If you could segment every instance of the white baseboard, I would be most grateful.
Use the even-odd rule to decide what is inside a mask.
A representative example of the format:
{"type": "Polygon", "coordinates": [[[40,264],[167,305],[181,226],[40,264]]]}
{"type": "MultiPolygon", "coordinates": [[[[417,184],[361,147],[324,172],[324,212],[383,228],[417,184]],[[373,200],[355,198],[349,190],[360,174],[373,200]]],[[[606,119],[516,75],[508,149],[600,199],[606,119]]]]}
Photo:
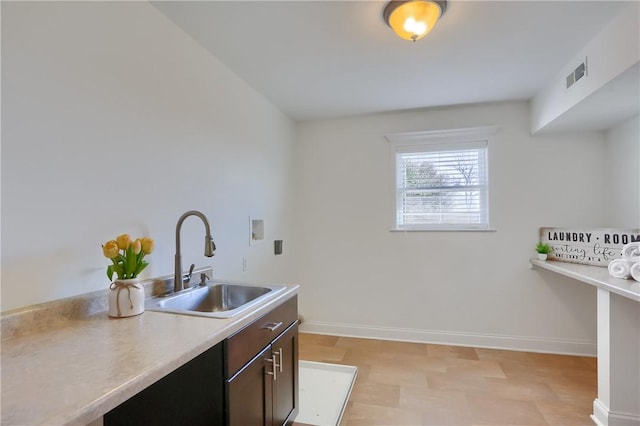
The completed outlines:
{"type": "Polygon", "coordinates": [[[608,409],[600,400],[596,398],[593,403],[593,413],[590,417],[597,426],[608,426],[608,413],[609,413],[608,409]]]}
{"type": "Polygon", "coordinates": [[[640,414],[618,413],[609,411],[608,407],[598,399],[596,399],[593,404],[594,413],[591,417],[594,422],[597,426],[640,426],[640,414]]]}
{"type": "Polygon", "coordinates": [[[338,336],[425,343],[521,351],[588,356],[597,356],[597,343],[588,341],[577,341],[557,339],[549,339],[515,336],[424,330],[381,327],[307,321],[303,321],[300,328],[301,332],[316,334],[334,335],[338,336]]]}

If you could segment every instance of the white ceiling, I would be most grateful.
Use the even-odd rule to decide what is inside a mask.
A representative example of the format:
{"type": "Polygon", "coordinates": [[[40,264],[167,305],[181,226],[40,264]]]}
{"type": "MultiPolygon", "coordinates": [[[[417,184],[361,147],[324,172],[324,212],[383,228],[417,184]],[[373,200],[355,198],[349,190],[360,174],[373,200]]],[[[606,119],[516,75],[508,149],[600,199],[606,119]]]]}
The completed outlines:
{"type": "Polygon", "coordinates": [[[415,43],[401,40],[383,23],[382,14],[385,2],[371,1],[164,1],[152,2],[156,7],[254,88],[296,121],[388,111],[483,102],[529,99],[539,90],[624,6],[625,2],[601,1],[449,1],[448,9],[434,30],[425,38],[415,43]]]}

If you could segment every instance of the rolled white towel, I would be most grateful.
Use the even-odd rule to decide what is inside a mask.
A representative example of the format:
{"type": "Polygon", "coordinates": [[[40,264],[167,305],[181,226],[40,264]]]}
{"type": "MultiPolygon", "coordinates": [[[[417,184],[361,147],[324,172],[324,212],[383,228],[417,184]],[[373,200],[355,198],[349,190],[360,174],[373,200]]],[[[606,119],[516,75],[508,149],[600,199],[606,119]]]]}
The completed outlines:
{"type": "Polygon", "coordinates": [[[621,278],[626,279],[630,278],[630,270],[633,263],[625,259],[617,259],[610,262],[608,266],[608,271],[610,275],[616,278],[621,278]]]}
{"type": "Polygon", "coordinates": [[[624,245],[622,249],[622,258],[633,262],[640,262],[640,241],[637,241],[624,245]]]}
{"type": "Polygon", "coordinates": [[[639,282],[640,282],[640,262],[633,263],[630,269],[630,273],[633,279],[639,282]]]}

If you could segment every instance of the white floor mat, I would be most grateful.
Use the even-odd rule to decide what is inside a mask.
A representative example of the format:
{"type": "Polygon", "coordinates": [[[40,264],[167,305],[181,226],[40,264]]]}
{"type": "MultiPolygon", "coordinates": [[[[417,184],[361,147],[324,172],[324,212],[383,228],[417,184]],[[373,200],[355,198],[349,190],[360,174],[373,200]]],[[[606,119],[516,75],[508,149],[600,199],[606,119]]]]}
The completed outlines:
{"type": "Polygon", "coordinates": [[[306,361],[299,361],[299,413],[295,420],[296,422],[310,425],[327,426],[334,426],[339,425],[350,394],[357,375],[357,367],[306,361]]]}

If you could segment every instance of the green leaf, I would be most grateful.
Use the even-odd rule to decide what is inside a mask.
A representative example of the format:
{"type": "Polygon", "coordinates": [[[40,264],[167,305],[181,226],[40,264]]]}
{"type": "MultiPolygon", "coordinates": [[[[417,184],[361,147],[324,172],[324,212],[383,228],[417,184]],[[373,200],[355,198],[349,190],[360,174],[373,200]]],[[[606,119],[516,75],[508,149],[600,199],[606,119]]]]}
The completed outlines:
{"type": "Polygon", "coordinates": [[[141,261],[137,266],[135,271],[135,275],[133,276],[137,277],[139,273],[143,271],[148,265],[149,263],[145,261],[141,261]]]}
{"type": "Polygon", "coordinates": [[[133,250],[132,244],[127,248],[126,253],[126,261],[125,268],[126,278],[132,278],[135,270],[136,256],[133,250]]]}
{"type": "Polygon", "coordinates": [[[124,270],[122,264],[120,263],[113,265],[113,269],[117,276],[117,278],[125,279],[124,273],[124,270]]]}
{"type": "Polygon", "coordinates": [[[114,265],[109,265],[107,268],[107,277],[108,277],[110,281],[112,281],[113,273],[114,273],[113,266],[114,265]]]}

